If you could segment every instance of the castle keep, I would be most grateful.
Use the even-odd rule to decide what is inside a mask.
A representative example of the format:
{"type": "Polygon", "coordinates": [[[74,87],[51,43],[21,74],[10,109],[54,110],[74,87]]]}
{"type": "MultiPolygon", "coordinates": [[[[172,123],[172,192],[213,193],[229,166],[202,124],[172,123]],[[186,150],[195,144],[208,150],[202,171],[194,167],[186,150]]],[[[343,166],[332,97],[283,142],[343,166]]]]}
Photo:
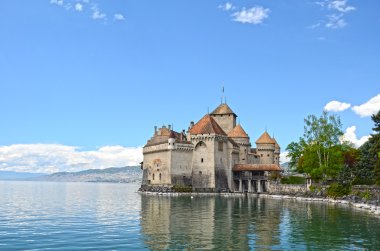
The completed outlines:
{"type": "Polygon", "coordinates": [[[255,141],[257,148],[252,148],[249,137],[241,125],[236,123],[237,116],[226,103],[222,103],[211,114],[207,114],[195,124],[191,122],[187,131],[177,132],[173,130],[171,126],[159,128],[155,127],[154,134],[144,147],[143,152],[144,159],[142,164],[143,174],[142,187],[169,186],[182,186],[191,187],[195,191],[220,192],[242,192],[259,193],[266,192],[269,175],[280,171],[279,163],[280,147],[274,138],[265,132],[255,141]]]}

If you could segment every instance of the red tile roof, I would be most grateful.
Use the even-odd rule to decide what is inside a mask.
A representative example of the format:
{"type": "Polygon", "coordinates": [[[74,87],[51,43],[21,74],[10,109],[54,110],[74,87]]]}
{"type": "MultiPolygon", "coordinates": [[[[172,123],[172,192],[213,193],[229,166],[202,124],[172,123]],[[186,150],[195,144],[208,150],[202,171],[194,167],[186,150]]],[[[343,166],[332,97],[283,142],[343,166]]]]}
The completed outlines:
{"type": "Polygon", "coordinates": [[[280,148],[280,146],[274,137],[272,138],[275,143],[275,148],[280,148]]]}
{"type": "Polygon", "coordinates": [[[241,126],[239,123],[238,125],[234,127],[236,128],[234,128],[228,133],[228,137],[235,138],[249,138],[248,134],[245,131],[241,126]]]}
{"type": "Polygon", "coordinates": [[[236,115],[229,106],[225,103],[224,103],[220,105],[210,114],[216,115],[233,114],[236,116],[236,115]]]}
{"type": "Polygon", "coordinates": [[[267,132],[264,132],[259,138],[256,142],[256,144],[275,144],[275,142],[270,136],[267,132]]]}
{"type": "Polygon", "coordinates": [[[198,122],[191,128],[189,132],[194,135],[197,134],[212,134],[223,135],[227,136],[225,132],[223,130],[213,118],[208,114],[207,114],[198,122]]]}
{"type": "Polygon", "coordinates": [[[281,171],[281,169],[278,165],[274,164],[235,164],[232,170],[235,171],[281,171]]]}

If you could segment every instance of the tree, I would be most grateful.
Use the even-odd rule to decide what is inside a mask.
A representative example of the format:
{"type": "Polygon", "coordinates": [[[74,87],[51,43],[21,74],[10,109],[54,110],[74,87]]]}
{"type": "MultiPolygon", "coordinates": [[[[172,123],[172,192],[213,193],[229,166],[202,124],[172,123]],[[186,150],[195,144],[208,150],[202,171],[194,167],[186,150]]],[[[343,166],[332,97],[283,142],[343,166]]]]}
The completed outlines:
{"type": "Polygon", "coordinates": [[[372,129],[375,133],[376,134],[371,134],[371,139],[370,137],[369,142],[371,145],[369,152],[369,154],[372,158],[374,163],[374,180],[377,185],[380,185],[380,111],[378,111],[378,113],[371,116],[372,119],[375,125],[376,126],[372,129]]]}
{"type": "Polygon", "coordinates": [[[340,140],[341,136],[343,135],[341,122],[339,116],[335,115],[329,115],[325,110],[320,117],[313,115],[309,115],[304,121],[305,124],[303,137],[300,138],[299,142],[291,142],[286,149],[290,158],[290,167],[296,167],[298,171],[307,173],[316,179],[320,178],[325,179],[329,176],[331,177],[335,177],[343,165],[343,155],[340,140]]]}

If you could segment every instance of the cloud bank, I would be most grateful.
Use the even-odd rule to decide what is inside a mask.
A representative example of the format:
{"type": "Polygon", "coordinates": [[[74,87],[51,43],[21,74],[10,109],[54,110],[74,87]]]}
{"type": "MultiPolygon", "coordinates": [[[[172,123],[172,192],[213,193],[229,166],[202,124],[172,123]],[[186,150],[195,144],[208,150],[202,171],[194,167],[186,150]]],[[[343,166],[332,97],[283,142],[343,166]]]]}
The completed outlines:
{"type": "Polygon", "coordinates": [[[81,151],[79,147],[73,146],[69,146],[58,144],[16,144],[7,146],[0,146],[0,170],[6,171],[29,172],[50,173],[66,171],[73,172],[89,169],[102,169],[112,167],[134,166],[139,164],[142,160],[142,148],[138,147],[108,146],[104,146],[92,151],[81,151]]]}

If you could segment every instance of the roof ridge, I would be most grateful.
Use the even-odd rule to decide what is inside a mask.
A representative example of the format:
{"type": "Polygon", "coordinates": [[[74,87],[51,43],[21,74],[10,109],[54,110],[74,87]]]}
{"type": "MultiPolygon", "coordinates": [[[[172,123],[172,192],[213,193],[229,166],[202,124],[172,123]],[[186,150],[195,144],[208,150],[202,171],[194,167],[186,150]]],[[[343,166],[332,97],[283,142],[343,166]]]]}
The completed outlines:
{"type": "Polygon", "coordinates": [[[215,134],[227,136],[227,135],[224,131],[218,124],[210,115],[211,114],[206,114],[203,118],[196,123],[190,130],[190,133],[193,134],[215,134]]]}

